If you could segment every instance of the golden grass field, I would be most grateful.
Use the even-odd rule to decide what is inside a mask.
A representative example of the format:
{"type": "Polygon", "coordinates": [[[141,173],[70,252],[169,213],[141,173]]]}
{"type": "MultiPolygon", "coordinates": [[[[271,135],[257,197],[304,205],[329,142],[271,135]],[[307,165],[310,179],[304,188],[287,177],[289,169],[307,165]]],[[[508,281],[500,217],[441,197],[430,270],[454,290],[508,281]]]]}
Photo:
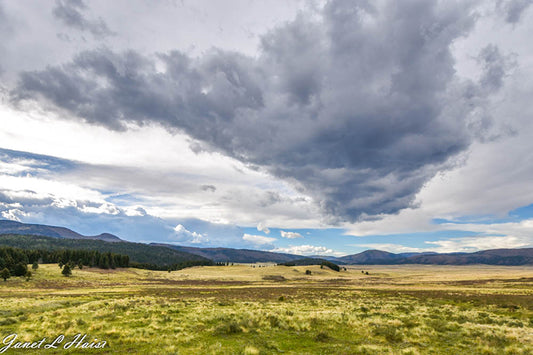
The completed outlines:
{"type": "Polygon", "coordinates": [[[0,342],[9,343],[11,334],[17,334],[17,339],[5,350],[4,354],[93,354],[416,354],[533,354],[533,267],[463,266],[424,266],[420,265],[348,267],[346,271],[336,272],[316,266],[292,267],[258,264],[248,265],[197,267],[171,272],[130,269],[105,270],[95,269],[75,269],[71,277],[62,277],[58,265],[41,265],[31,280],[12,278],[0,283],[0,342]],[[102,349],[62,348],[78,334],[88,334],[83,342],[94,343],[106,342],[102,349]],[[15,349],[15,342],[37,342],[46,338],[39,349],[15,349]],[[56,349],[43,349],[44,345],[61,335],[66,336],[56,349]]]}

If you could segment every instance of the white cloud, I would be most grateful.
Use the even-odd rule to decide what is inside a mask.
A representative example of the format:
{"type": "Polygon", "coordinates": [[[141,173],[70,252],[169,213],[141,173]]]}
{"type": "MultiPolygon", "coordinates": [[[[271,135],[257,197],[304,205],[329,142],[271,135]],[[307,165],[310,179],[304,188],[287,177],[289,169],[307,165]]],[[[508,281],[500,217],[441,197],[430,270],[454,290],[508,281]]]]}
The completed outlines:
{"type": "Polygon", "coordinates": [[[356,247],[361,247],[370,249],[374,249],[384,251],[395,253],[419,252],[429,251],[422,248],[411,247],[405,246],[399,244],[385,243],[368,243],[366,244],[356,244],[350,245],[356,247]]]}
{"type": "Polygon", "coordinates": [[[277,238],[268,237],[257,235],[244,234],[242,238],[244,240],[248,242],[250,242],[254,244],[263,245],[270,244],[277,240],[275,239],[277,238]]]}
{"type": "Polygon", "coordinates": [[[260,223],[257,226],[257,230],[260,231],[264,232],[264,233],[268,234],[270,233],[270,229],[267,227],[262,225],[264,224],[260,223]]]}
{"type": "Polygon", "coordinates": [[[102,214],[117,215],[121,213],[121,210],[116,206],[109,203],[103,203],[97,206],[83,206],[79,209],[83,212],[89,213],[102,214]]]}
{"type": "Polygon", "coordinates": [[[438,246],[435,248],[426,248],[440,253],[457,252],[473,252],[483,250],[505,248],[512,248],[533,247],[533,237],[502,236],[476,236],[472,237],[468,237],[444,240],[430,241],[424,243],[438,246]]]}
{"type": "Polygon", "coordinates": [[[326,255],[341,256],[345,254],[333,250],[324,246],[302,245],[296,246],[292,246],[286,247],[282,247],[271,250],[274,252],[294,254],[301,255],[326,255]]]}
{"type": "Polygon", "coordinates": [[[5,210],[1,212],[1,216],[6,219],[11,220],[17,221],[21,221],[21,218],[27,215],[28,214],[23,211],[22,211],[19,209],[8,209],[10,210],[5,210]]]}
{"type": "Polygon", "coordinates": [[[132,206],[130,207],[126,207],[124,210],[125,214],[128,216],[146,216],[147,214],[146,210],[139,206],[132,206]]]}
{"type": "Polygon", "coordinates": [[[196,244],[206,243],[210,240],[204,235],[196,232],[192,232],[186,229],[182,224],[178,224],[174,229],[176,233],[176,235],[181,242],[186,242],[196,244]]]}
{"type": "Polygon", "coordinates": [[[300,234],[296,232],[292,232],[280,231],[280,233],[283,238],[294,239],[298,238],[302,238],[304,237],[300,234]]]}
{"type": "Polygon", "coordinates": [[[20,173],[25,172],[31,171],[32,169],[22,164],[14,162],[6,162],[0,161],[0,174],[7,174],[12,175],[20,173]]]}
{"type": "Polygon", "coordinates": [[[368,248],[381,250],[395,253],[416,252],[434,252],[441,253],[464,252],[474,252],[484,250],[506,248],[516,248],[533,247],[533,237],[531,233],[528,235],[485,236],[475,236],[455,238],[445,239],[433,241],[425,241],[426,247],[413,247],[390,243],[375,243],[355,244],[350,246],[368,248]]]}
{"type": "MultiPolygon", "coordinates": [[[[12,159],[7,162],[0,162],[0,173],[18,180],[23,178],[11,175],[29,172],[38,177],[41,181],[27,181],[23,184],[59,197],[65,197],[67,191],[77,187],[84,190],[83,194],[67,194],[75,199],[95,199],[83,196],[90,190],[111,191],[115,194],[134,194],[148,213],[163,218],[198,218],[215,223],[225,222],[251,226],[267,222],[273,226],[291,228],[296,222],[300,227],[318,227],[319,213],[312,200],[287,183],[262,172],[251,169],[237,160],[215,153],[208,152],[194,153],[189,146],[193,143],[186,135],[176,132],[169,132],[158,126],[131,127],[127,132],[115,132],[99,127],[64,121],[50,113],[45,115],[37,111],[20,112],[0,103],[0,115],[2,122],[0,129],[0,148],[46,155],[78,163],[74,168],[59,173],[47,170],[38,159],[12,159]],[[202,186],[216,186],[216,194],[205,190],[202,186]],[[40,189],[43,184],[49,185],[40,189]]],[[[20,190],[13,181],[8,186],[0,180],[0,186],[9,189],[20,190]]],[[[122,204],[123,209],[133,207],[122,204]]],[[[104,202],[104,196],[100,196],[99,201],[104,202]]]]}
{"type": "Polygon", "coordinates": [[[85,201],[91,201],[103,203],[105,202],[104,196],[99,192],[90,188],[86,188],[76,184],[58,180],[52,180],[36,177],[29,176],[17,177],[4,175],[0,175],[0,185],[4,193],[16,199],[27,197],[38,198],[48,198],[52,197],[59,201],[63,199],[74,201],[78,200],[85,201]]]}

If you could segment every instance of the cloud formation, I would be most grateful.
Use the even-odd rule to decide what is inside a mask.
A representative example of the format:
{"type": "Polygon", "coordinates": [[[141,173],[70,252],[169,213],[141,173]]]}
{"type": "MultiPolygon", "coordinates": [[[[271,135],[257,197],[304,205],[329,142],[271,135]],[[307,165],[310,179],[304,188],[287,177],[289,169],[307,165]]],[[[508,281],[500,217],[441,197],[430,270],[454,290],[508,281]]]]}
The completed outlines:
{"type": "Polygon", "coordinates": [[[294,239],[299,238],[303,238],[303,237],[300,233],[294,232],[292,232],[280,231],[280,233],[283,238],[294,239]]]}
{"type": "Polygon", "coordinates": [[[265,233],[266,234],[270,234],[270,229],[262,224],[263,223],[259,223],[257,226],[257,230],[265,233]]]}
{"type": "MultiPolygon", "coordinates": [[[[9,24],[8,18],[5,12],[2,0],[0,0],[0,34],[3,38],[7,38],[11,34],[8,32],[11,32],[11,28],[9,24]]],[[[3,72],[2,62],[1,58],[4,56],[5,52],[4,43],[0,43],[0,78],[3,72]]]]}
{"type": "Polygon", "coordinates": [[[266,245],[270,245],[277,240],[275,239],[277,238],[268,237],[257,235],[253,235],[247,234],[245,233],[242,238],[244,241],[249,242],[255,245],[259,245],[263,247],[266,245]]]}
{"type": "Polygon", "coordinates": [[[209,242],[209,240],[206,236],[196,232],[192,232],[186,229],[182,224],[178,224],[174,229],[174,232],[175,230],[177,236],[177,240],[181,242],[185,242],[195,244],[201,244],[209,242]]]}
{"type": "Polygon", "coordinates": [[[216,150],[291,182],[302,192],[313,197],[330,223],[395,213],[412,205],[416,194],[426,182],[438,172],[453,166],[453,157],[465,150],[488,123],[486,115],[478,115],[486,96],[498,89],[505,73],[496,47],[491,47],[481,53],[483,75],[479,82],[466,81],[456,76],[450,47],[455,40],[468,34],[477,18],[464,4],[432,1],[386,2],[381,6],[365,2],[331,1],[314,17],[299,16],[295,20],[273,30],[261,38],[261,55],[253,57],[215,49],[196,59],[176,50],[148,56],[135,51],[117,52],[104,48],[82,52],[65,64],[22,73],[18,87],[12,92],[13,101],[41,100],[76,118],[114,130],[125,130],[128,124],[142,125],[155,122],[171,130],[181,130],[196,140],[198,149],[216,150]]]}
{"type": "Polygon", "coordinates": [[[530,0],[498,0],[496,4],[497,8],[504,16],[505,21],[509,23],[515,24],[519,22],[521,18],[523,13],[533,2],[530,0]]]}
{"type": "Polygon", "coordinates": [[[294,246],[292,245],[288,247],[283,247],[272,250],[273,252],[286,253],[300,255],[332,255],[339,256],[343,253],[339,253],[333,250],[323,246],[302,245],[294,246]]]}
{"type": "Polygon", "coordinates": [[[101,38],[114,34],[100,17],[96,20],[89,20],[82,13],[88,9],[87,5],[81,0],[56,0],[56,5],[53,9],[53,15],[64,24],[69,27],[85,32],[85,31],[91,33],[96,38],[101,38]]]}

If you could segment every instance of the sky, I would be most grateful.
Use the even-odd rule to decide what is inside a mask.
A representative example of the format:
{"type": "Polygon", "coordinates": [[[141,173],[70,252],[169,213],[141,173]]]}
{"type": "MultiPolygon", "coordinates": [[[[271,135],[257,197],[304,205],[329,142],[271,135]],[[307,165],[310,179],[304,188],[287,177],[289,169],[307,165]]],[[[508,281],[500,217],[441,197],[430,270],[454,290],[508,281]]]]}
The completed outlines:
{"type": "Polygon", "coordinates": [[[125,240],[205,247],[249,248],[306,255],[348,255],[372,248],[393,252],[470,252],[487,249],[533,247],[533,44],[533,8],[531,0],[455,1],[412,0],[346,1],[233,0],[229,1],[63,0],[35,2],[27,0],[0,0],[0,218],[23,222],[65,226],[88,236],[109,232],[125,240]]]}

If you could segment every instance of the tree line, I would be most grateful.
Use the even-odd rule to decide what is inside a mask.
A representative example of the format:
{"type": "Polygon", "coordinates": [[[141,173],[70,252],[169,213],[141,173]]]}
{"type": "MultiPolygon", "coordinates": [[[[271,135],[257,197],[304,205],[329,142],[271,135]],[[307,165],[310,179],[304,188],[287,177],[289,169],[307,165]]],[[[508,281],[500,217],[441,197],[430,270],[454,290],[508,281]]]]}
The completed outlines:
{"type": "Polygon", "coordinates": [[[111,252],[116,254],[127,255],[130,257],[130,262],[136,262],[140,264],[155,264],[157,268],[165,270],[171,265],[187,261],[197,261],[199,260],[208,261],[209,259],[196,255],[185,252],[178,251],[164,246],[154,246],[140,243],[126,242],[108,242],[100,240],[70,239],[39,236],[13,235],[0,235],[0,246],[32,250],[79,250],[98,251],[101,253],[111,252]]]}
{"type": "Polygon", "coordinates": [[[128,267],[130,263],[129,256],[107,252],[102,252],[91,250],[55,250],[51,251],[47,250],[31,250],[8,247],[0,247],[0,270],[7,269],[12,276],[24,276],[28,273],[27,264],[41,263],[46,264],[57,263],[63,265],[71,264],[80,266],[96,267],[104,269],[113,269],[117,267],[128,267]]]}
{"type": "Polygon", "coordinates": [[[207,259],[205,260],[190,260],[172,264],[168,265],[160,265],[149,263],[145,263],[131,262],[130,267],[145,269],[153,270],[166,271],[175,271],[190,267],[199,266],[212,266],[216,264],[212,261],[207,259]]]}

